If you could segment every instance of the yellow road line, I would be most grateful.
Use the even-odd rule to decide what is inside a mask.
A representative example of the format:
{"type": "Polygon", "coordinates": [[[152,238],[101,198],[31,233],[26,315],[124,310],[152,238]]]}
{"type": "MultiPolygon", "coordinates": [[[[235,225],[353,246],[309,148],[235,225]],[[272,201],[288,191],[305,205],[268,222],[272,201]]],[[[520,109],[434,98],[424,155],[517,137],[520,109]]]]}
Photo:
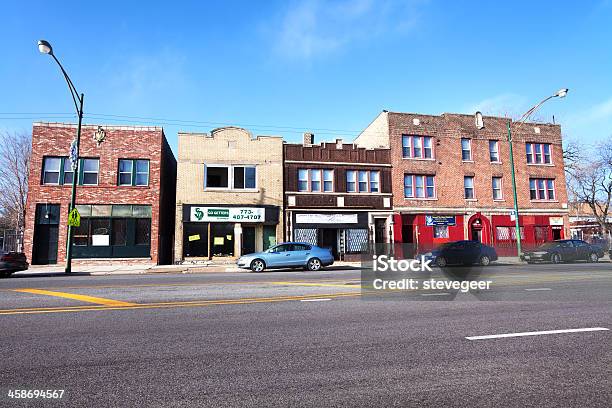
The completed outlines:
{"type": "Polygon", "coordinates": [[[336,298],[360,296],[360,293],[335,293],[333,294],[322,294],[298,296],[286,296],[266,298],[245,298],[195,301],[173,302],[162,303],[134,304],[119,307],[113,306],[88,306],[66,307],[15,309],[10,309],[0,310],[0,315],[31,314],[39,314],[69,312],[92,311],[138,309],[189,307],[195,307],[221,305],[247,304],[262,303],[283,302],[325,297],[326,298],[336,298]]]}
{"type": "Polygon", "coordinates": [[[38,289],[14,289],[15,292],[27,293],[45,295],[76,300],[91,303],[107,306],[124,307],[129,306],[133,306],[136,304],[127,302],[84,295],[74,294],[70,293],[53,291],[38,289]]]}
{"type": "Polygon", "coordinates": [[[277,282],[267,282],[270,284],[276,285],[301,286],[324,287],[338,287],[347,289],[348,288],[360,289],[362,287],[357,285],[337,284],[314,283],[300,282],[284,282],[281,281],[277,282]]]}

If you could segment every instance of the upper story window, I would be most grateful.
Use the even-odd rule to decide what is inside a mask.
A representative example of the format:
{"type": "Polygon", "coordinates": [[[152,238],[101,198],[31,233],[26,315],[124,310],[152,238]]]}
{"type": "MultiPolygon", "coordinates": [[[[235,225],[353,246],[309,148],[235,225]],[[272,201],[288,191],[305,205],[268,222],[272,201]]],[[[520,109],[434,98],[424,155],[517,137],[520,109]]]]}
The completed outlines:
{"type": "Polygon", "coordinates": [[[545,200],[552,201],[556,200],[555,188],[553,179],[541,179],[529,178],[530,194],[530,200],[545,200]]]}
{"type": "Polygon", "coordinates": [[[492,191],[493,199],[496,200],[503,200],[502,181],[502,177],[493,177],[492,180],[492,191]]]}
{"type": "Polygon", "coordinates": [[[551,153],[551,144],[533,143],[526,143],[526,155],[528,164],[552,164],[551,153]]]}
{"type": "Polygon", "coordinates": [[[495,163],[499,163],[500,161],[499,148],[499,141],[497,140],[489,140],[489,146],[490,162],[495,163]]]}
{"type": "Polygon", "coordinates": [[[216,189],[232,189],[237,190],[256,189],[256,166],[245,166],[241,165],[237,166],[221,165],[206,165],[205,170],[205,188],[216,189]]]}
{"type": "Polygon", "coordinates": [[[333,170],[327,169],[298,169],[298,191],[309,192],[334,192],[334,175],[333,170]]]}
{"type": "Polygon", "coordinates": [[[463,161],[472,161],[472,160],[471,139],[467,138],[461,138],[461,142],[462,158],[463,161]]]}
{"type": "MultiPolygon", "coordinates": [[[[42,178],[42,184],[51,185],[67,185],[72,184],[74,175],[70,160],[66,157],[46,157],[43,159],[42,178]]],[[[79,180],[80,185],[98,185],[99,159],[80,159],[80,165],[79,167],[81,176],[79,180]]]]}
{"type": "Polygon", "coordinates": [[[365,171],[363,170],[359,171],[351,170],[346,171],[347,185],[347,192],[380,192],[380,171],[365,171]]]}
{"type": "Polygon", "coordinates": [[[118,184],[120,186],[148,186],[149,182],[149,160],[137,159],[119,159],[118,184]]]}
{"type": "Polygon", "coordinates": [[[473,199],[475,198],[474,189],[474,177],[472,176],[464,176],[464,195],[465,199],[473,199]]]}
{"type": "Polygon", "coordinates": [[[433,158],[432,137],[426,136],[402,135],[402,156],[405,158],[428,159],[433,158]]]}
{"type": "Polygon", "coordinates": [[[418,175],[410,174],[404,174],[404,198],[435,198],[435,176],[418,175]]]}
{"type": "Polygon", "coordinates": [[[99,159],[85,158],[87,159],[81,159],[81,164],[80,168],[82,169],[81,176],[80,185],[98,185],[99,165],[99,159]]]}

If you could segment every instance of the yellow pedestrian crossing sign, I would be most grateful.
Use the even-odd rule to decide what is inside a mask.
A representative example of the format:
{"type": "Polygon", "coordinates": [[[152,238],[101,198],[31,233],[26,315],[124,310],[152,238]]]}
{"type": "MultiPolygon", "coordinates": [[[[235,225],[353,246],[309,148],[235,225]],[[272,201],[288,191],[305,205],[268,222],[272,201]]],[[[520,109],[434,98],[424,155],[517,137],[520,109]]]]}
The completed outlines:
{"type": "Polygon", "coordinates": [[[75,208],[69,213],[68,220],[68,226],[76,227],[80,227],[80,218],[81,218],[77,208],[75,208]]]}

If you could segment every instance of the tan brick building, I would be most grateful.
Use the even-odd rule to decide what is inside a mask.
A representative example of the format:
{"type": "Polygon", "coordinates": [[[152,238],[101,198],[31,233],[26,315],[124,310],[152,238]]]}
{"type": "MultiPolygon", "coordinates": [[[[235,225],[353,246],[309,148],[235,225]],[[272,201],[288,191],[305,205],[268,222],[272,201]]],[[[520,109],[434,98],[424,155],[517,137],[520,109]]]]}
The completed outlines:
{"type": "MultiPolygon", "coordinates": [[[[500,254],[515,254],[516,238],[513,215],[513,199],[507,130],[508,118],[484,116],[482,124],[477,123],[474,115],[444,114],[439,116],[383,111],[354,141],[365,148],[387,147],[391,149],[393,203],[395,212],[394,241],[412,244],[420,250],[429,248],[448,241],[464,239],[475,239],[501,248],[500,254]]],[[[568,237],[568,209],[560,126],[552,124],[528,123],[520,125],[511,122],[521,234],[525,246],[529,247],[549,240],[568,237]]]]}
{"type": "MultiPolygon", "coordinates": [[[[176,170],[176,161],[161,127],[85,125],[82,130],[79,171],[77,175],[76,204],[81,216],[81,225],[74,229],[72,253],[75,262],[152,263],[171,263],[174,227],[174,210],[176,170]],[[105,140],[99,146],[92,137],[97,130],[105,133],[105,140]]],[[[67,222],[71,193],[71,186],[74,175],[68,158],[71,144],[76,135],[76,125],[64,123],[34,123],[24,241],[25,253],[32,264],[51,264],[65,262],[67,241],[67,222]]]]}
{"type": "Polygon", "coordinates": [[[208,259],[214,257],[237,257],[243,254],[263,250],[283,240],[283,142],[281,137],[265,136],[254,137],[245,129],[234,127],[214,129],[211,133],[178,133],[179,144],[176,207],[175,261],[208,259]]]}

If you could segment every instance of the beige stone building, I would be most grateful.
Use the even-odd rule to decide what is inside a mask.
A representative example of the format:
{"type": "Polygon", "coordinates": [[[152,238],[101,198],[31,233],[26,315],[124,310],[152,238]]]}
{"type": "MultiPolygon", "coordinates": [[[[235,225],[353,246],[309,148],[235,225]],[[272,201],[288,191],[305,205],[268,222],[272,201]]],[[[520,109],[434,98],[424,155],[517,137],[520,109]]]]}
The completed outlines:
{"type": "Polygon", "coordinates": [[[238,257],[242,254],[264,250],[283,240],[283,141],[281,137],[269,136],[253,136],[245,129],[234,127],[214,129],[211,133],[178,133],[179,146],[177,176],[176,223],[174,262],[209,259],[215,257],[238,257]]]}

